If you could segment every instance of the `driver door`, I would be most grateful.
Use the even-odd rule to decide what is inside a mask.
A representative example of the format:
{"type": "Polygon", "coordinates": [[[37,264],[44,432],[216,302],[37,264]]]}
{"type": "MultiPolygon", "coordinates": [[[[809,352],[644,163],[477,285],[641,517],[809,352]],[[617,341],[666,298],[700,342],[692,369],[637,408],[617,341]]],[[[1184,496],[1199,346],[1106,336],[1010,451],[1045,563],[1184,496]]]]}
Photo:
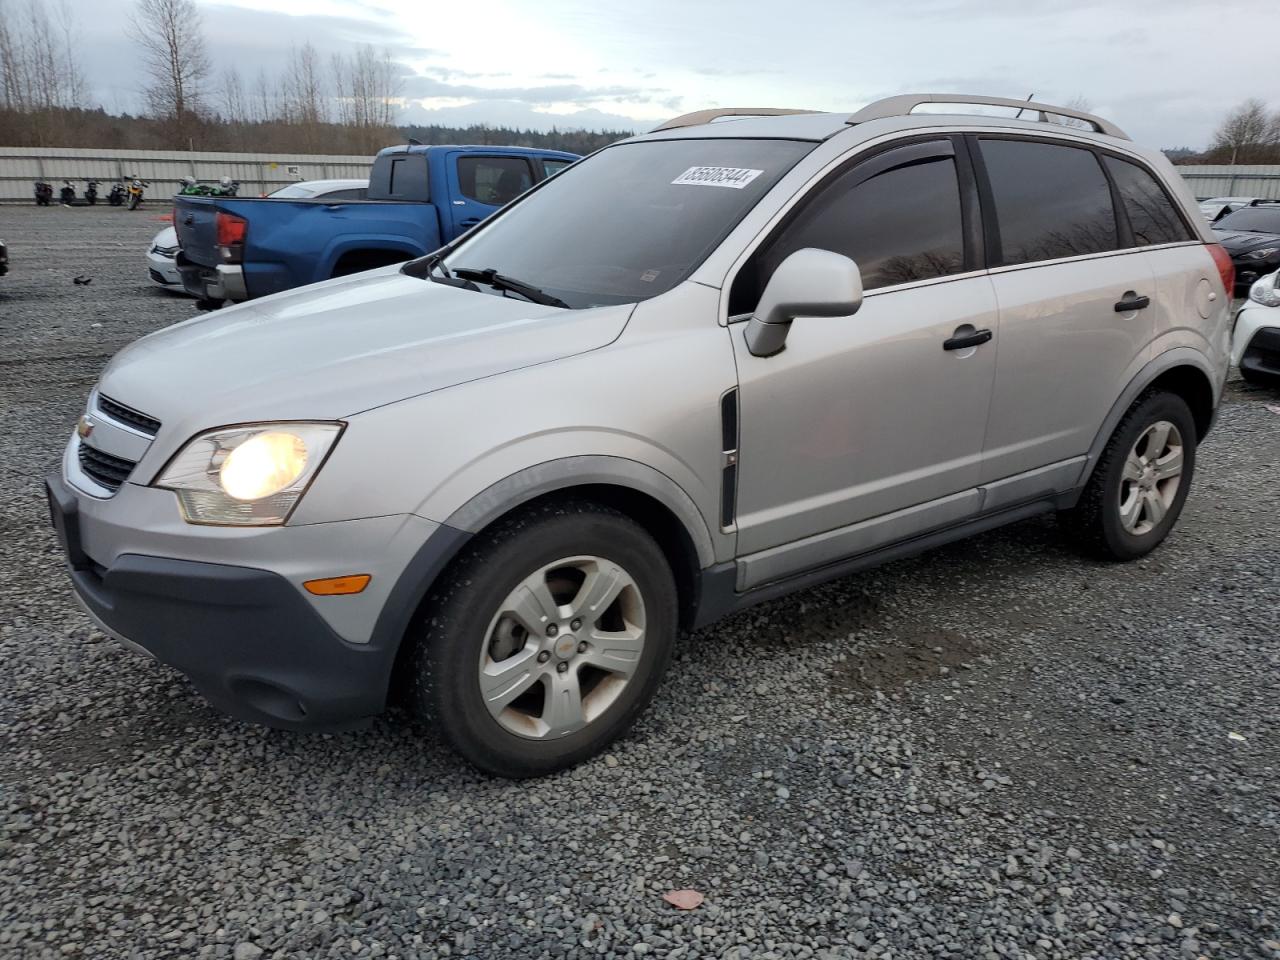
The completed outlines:
{"type": "Polygon", "coordinates": [[[994,377],[998,318],[992,284],[981,265],[980,221],[963,141],[945,138],[888,149],[848,165],[817,186],[751,259],[735,281],[730,310],[750,312],[773,269],[793,251],[811,246],[848,255],[860,266],[865,294],[861,309],[851,317],[796,319],[781,354],[757,358],[745,347],[745,323],[730,324],[739,375],[740,425],[736,519],[741,590],[973,516],[979,505],[977,486],[994,377]],[[975,347],[944,349],[953,335],[989,329],[992,340],[975,347]]]}

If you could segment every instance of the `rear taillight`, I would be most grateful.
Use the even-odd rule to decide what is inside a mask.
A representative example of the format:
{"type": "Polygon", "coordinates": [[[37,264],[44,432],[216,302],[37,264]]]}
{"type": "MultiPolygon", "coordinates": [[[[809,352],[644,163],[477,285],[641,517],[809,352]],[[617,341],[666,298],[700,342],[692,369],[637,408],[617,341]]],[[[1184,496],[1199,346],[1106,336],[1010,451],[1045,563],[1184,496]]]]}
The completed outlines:
{"type": "Polygon", "coordinates": [[[221,246],[229,246],[243,243],[248,224],[244,218],[223,212],[217,212],[216,217],[216,234],[217,244],[221,246]]]}
{"type": "Polygon", "coordinates": [[[1206,246],[1214,260],[1220,274],[1228,300],[1233,297],[1235,276],[1235,267],[1228,252],[1219,244],[1213,243],[1206,246]]]}

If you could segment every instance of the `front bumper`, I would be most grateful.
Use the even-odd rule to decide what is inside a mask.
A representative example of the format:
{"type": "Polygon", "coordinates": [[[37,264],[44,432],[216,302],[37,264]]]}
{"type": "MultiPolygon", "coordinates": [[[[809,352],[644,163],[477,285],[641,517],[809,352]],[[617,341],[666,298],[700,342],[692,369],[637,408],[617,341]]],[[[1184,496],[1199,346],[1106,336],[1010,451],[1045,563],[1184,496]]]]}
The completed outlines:
{"type": "MultiPolygon", "coordinates": [[[[121,505],[81,495],[56,474],[46,478],[51,520],[65,553],[77,598],[108,634],[182,671],[212,704],[235,717],[287,729],[340,729],[361,726],[384,708],[393,665],[407,618],[388,617],[388,608],[401,603],[399,583],[422,547],[423,521],[400,524],[401,534],[378,546],[385,529],[376,526],[373,534],[352,527],[373,520],[313,525],[330,531],[301,528],[283,548],[291,563],[272,563],[278,569],[148,553],[142,543],[123,541],[103,516],[121,505]],[[311,597],[299,587],[309,561],[316,577],[366,569],[365,556],[380,567],[366,592],[350,597],[311,597]],[[342,633],[362,634],[358,643],[342,633]]],[[[216,558],[219,550],[253,561],[272,556],[236,531],[213,530],[209,555],[216,558]]],[[[181,542],[156,531],[149,546],[163,547],[181,542]]],[[[129,495],[127,482],[118,497],[129,495]]]]}
{"type": "Polygon", "coordinates": [[[243,268],[237,265],[221,265],[211,268],[194,263],[180,251],[174,262],[186,291],[196,297],[207,300],[241,302],[249,298],[243,268]]]}
{"type": "Polygon", "coordinates": [[[183,279],[179,272],[174,259],[149,251],[147,257],[148,275],[155,283],[168,287],[174,287],[183,288],[183,279]]]}

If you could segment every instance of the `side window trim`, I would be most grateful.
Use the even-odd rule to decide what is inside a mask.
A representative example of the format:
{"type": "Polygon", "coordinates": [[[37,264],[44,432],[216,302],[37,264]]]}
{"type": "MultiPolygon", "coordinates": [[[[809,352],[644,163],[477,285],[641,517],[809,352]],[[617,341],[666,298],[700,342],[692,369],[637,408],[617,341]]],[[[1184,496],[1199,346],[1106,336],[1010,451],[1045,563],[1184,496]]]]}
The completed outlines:
{"type": "Polygon", "coordinates": [[[1095,147],[1091,150],[1108,183],[1112,200],[1113,214],[1115,219],[1117,231],[1117,240],[1120,250],[1131,249],[1137,246],[1131,223],[1123,197],[1112,173],[1105,161],[1103,152],[1095,147]]]}
{"type": "Polygon", "coordinates": [[[964,137],[978,195],[978,200],[982,218],[982,233],[984,244],[984,254],[981,266],[989,271],[1003,265],[1002,245],[989,174],[975,135],[967,133],[964,137]]]}

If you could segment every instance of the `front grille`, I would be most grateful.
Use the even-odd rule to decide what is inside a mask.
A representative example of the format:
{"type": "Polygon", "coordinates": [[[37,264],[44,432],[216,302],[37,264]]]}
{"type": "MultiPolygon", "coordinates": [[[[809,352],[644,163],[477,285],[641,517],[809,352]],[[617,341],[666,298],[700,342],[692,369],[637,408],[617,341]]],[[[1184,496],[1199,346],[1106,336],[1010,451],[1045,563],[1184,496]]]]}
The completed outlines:
{"type": "Polygon", "coordinates": [[[89,446],[82,441],[78,447],[78,456],[81,469],[96,482],[105,488],[115,491],[123,484],[135,466],[135,462],[108,454],[89,446]]]}
{"type": "Polygon", "coordinates": [[[97,398],[97,407],[101,412],[117,422],[128,426],[151,437],[155,436],[161,428],[161,422],[155,419],[117,402],[103,395],[99,394],[97,398]]]}

